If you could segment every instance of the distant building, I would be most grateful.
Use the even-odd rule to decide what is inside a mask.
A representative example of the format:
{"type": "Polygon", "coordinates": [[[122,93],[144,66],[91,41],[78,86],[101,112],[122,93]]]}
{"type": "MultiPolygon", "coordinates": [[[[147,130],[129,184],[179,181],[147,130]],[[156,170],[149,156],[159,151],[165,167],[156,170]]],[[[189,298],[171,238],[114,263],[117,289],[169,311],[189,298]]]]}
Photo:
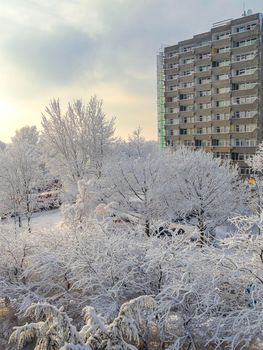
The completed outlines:
{"type": "Polygon", "coordinates": [[[263,139],[263,78],[262,71],[263,59],[262,55],[263,51],[263,14],[252,14],[248,10],[248,14],[244,13],[243,17],[233,20],[231,19],[215,23],[209,32],[196,35],[192,38],[164,48],[159,53],[157,59],[158,91],[158,130],[161,147],[184,145],[192,147],[197,149],[201,147],[208,151],[212,151],[216,157],[232,159],[239,162],[242,174],[249,174],[250,170],[245,162],[255,153],[256,147],[263,139]]]}

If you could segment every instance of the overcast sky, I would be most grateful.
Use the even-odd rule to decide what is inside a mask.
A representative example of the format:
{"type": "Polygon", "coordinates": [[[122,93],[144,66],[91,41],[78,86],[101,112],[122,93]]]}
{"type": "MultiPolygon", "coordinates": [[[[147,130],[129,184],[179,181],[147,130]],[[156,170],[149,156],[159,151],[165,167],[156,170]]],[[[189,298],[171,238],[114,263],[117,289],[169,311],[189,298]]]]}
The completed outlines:
{"type": "MultiPolygon", "coordinates": [[[[80,98],[87,102],[92,93],[103,99],[105,112],[110,116],[116,116],[117,135],[125,138],[140,124],[147,139],[157,139],[156,94],[156,53],[159,47],[189,38],[194,34],[209,30],[213,23],[224,19],[240,17],[243,10],[243,0],[0,0],[0,139],[7,142],[17,129],[25,125],[36,125],[40,128],[41,114],[52,97],[59,97],[64,105],[69,99],[80,98]]],[[[263,12],[263,0],[246,0],[246,6],[255,12],[263,12]]]]}

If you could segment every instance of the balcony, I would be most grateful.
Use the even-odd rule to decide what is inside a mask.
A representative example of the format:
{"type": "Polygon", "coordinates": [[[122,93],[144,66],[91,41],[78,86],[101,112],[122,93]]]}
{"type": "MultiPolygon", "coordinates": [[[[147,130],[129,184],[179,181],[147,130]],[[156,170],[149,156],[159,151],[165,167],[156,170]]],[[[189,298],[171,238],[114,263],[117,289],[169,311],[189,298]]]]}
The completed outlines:
{"type": "Polygon", "coordinates": [[[234,147],[256,147],[257,145],[257,140],[255,139],[234,139],[236,140],[231,140],[231,146],[234,147]]]}
{"type": "Polygon", "coordinates": [[[256,111],[245,111],[239,112],[241,111],[236,111],[231,117],[231,119],[235,120],[244,119],[249,119],[253,118],[258,115],[258,111],[254,110],[256,111]]]}
{"type": "Polygon", "coordinates": [[[179,52],[166,52],[165,56],[165,60],[166,59],[178,58],[179,56],[179,52]]]}
{"type": "MultiPolygon", "coordinates": [[[[232,37],[236,39],[238,38],[239,40],[247,38],[252,36],[256,36],[259,32],[259,26],[260,25],[256,24],[254,25],[248,29],[247,28],[246,30],[246,25],[241,26],[243,27],[242,30],[235,31],[238,29],[236,28],[235,27],[233,31],[232,29],[232,37]]],[[[247,26],[251,26],[252,25],[247,25],[247,26]]]]}
{"type": "Polygon", "coordinates": [[[228,113],[219,113],[217,114],[212,116],[212,120],[215,121],[223,121],[230,120],[230,114],[228,113]]]}
{"type": "Polygon", "coordinates": [[[206,54],[204,55],[198,54],[196,55],[195,64],[198,65],[207,65],[211,63],[211,54],[206,54]]]}
{"type": "Polygon", "coordinates": [[[238,48],[243,48],[249,46],[255,45],[259,42],[258,41],[257,37],[253,38],[250,38],[249,36],[249,38],[245,40],[235,41],[233,43],[233,47],[232,47],[233,49],[238,48]]]}
{"type": "Polygon", "coordinates": [[[258,101],[258,98],[255,96],[247,96],[243,97],[238,97],[232,98],[232,104],[233,106],[238,105],[245,105],[252,104],[257,101],[258,101]]]}
{"type": "Polygon", "coordinates": [[[257,72],[259,68],[257,67],[259,66],[254,66],[256,67],[247,67],[234,70],[232,70],[232,74],[231,72],[233,78],[236,77],[252,75],[256,72],[257,72]]]}
{"type": "Polygon", "coordinates": [[[244,96],[244,94],[257,95],[258,93],[258,83],[256,82],[252,83],[246,83],[232,84],[232,97],[242,97],[242,93],[244,96]]]}
{"type": "Polygon", "coordinates": [[[196,55],[200,55],[202,54],[209,55],[208,50],[210,53],[211,43],[212,42],[208,42],[205,44],[196,46],[194,51],[196,55]]]}
{"type": "Polygon", "coordinates": [[[197,81],[197,87],[200,86],[202,87],[201,90],[209,90],[211,82],[211,79],[202,78],[198,78],[197,81]]]}
{"type": "Polygon", "coordinates": [[[253,44],[248,45],[239,47],[233,47],[232,50],[232,55],[236,55],[241,54],[248,53],[252,51],[258,51],[259,43],[255,43],[253,44]]]}
{"type": "Polygon", "coordinates": [[[194,123],[200,124],[201,123],[205,123],[203,124],[208,123],[212,122],[211,121],[211,115],[207,115],[203,116],[195,117],[194,123]]]}
{"type": "Polygon", "coordinates": [[[217,140],[213,139],[212,142],[212,147],[216,147],[217,148],[221,147],[222,148],[226,148],[230,147],[230,140],[221,139],[217,140]]]}
{"type": "Polygon", "coordinates": [[[193,135],[211,135],[211,128],[209,127],[199,127],[195,129],[193,129],[193,135]]]}
{"type": "Polygon", "coordinates": [[[229,32],[221,34],[214,34],[212,40],[214,42],[221,42],[223,40],[230,39],[231,37],[231,33],[229,32]]]}
{"type": "Polygon", "coordinates": [[[231,133],[253,133],[257,128],[257,124],[233,124],[235,125],[231,125],[231,133]]]}
{"type": "Polygon", "coordinates": [[[256,52],[243,54],[235,55],[232,56],[232,64],[241,63],[241,62],[245,62],[249,61],[254,60],[254,59],[259,57],[257,50],[256,52]]]}
{"type": "Polygon", "coordinates": [[[211,133],[214,134],[228,134],[230,132],[230,128],[228,127],[220,126],[216,126],[218,127],[212,127],[211,133]]]}
{"type": "Polygon", "coordinates": [[[251,74],[245,74],[232,76],[232,83],[247,83],[253,81],[257,81],[259,77],[259,71],[258,69],[251,74]]]}
{"type": "Polygon", "coordinates": [[[174,81],[178,80],[179,76],[178,74],[174,75],[171,75],[167,76],[166,81],[174,81]]]}

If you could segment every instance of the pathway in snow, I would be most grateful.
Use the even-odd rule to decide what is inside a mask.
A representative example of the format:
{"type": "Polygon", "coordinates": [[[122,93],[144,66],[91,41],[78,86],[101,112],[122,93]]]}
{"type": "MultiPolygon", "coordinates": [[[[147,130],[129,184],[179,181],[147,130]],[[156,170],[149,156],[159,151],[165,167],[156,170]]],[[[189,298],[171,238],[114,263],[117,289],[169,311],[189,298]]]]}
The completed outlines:
{"type": "MultiPolygon", "coordinates": [[[[32,232],[44,229],[49,229],[57,227],[59,227],[61,222],[61,214],[59,209],[55,209],[53,210],[40,212],[38,213],[34,213],[31,219],[31,222],[32,232]]],[[[13,224],[13,219],[9,219],[11,220],[0,220],[0,224],[13,224]]],[[[23,227],[27,227],[27,222],[26,218],[23,218],[22,221],[23,227]]]]}
{"type": "Polygon", "coordinates": [[[45,228],[46,229],[55,227],[60,225],[61,219],[60,210],[58,209],[54,209],[56,210],[44,211],[39,213],[35,213],[33,216],[31,220],[32,224],[32,230],[36,230],[45,228]]]}

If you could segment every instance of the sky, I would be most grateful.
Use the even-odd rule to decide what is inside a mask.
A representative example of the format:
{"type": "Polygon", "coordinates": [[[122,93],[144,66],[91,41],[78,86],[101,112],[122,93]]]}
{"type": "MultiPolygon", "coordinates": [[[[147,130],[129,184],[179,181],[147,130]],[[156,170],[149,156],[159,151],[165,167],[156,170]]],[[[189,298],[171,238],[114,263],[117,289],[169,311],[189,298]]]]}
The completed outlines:
{"type": "MultiPolygon", "coordinates": [[[[60,98],[62,104],[65,108],[68,101],[79,98],[86,102],[95,94],[104,101],[104,110],[109,117],[116,117],[116,135],[125,138],[140,126],[147,139],[157,139],[156,66],[156,54],[159,48],[191,37],[195,34],[208,31],[214,22],[230,18],[239,18],[243,12],[244,0],[0,0],[0,140],[8,142],[16,130],[26,125],[37,125],[41,130],[41,115],[52,98],[60,98]]],[[[263,12],[263,0],[246,0],[245,6],[252,9],[254,13],[263,12]]]]}

